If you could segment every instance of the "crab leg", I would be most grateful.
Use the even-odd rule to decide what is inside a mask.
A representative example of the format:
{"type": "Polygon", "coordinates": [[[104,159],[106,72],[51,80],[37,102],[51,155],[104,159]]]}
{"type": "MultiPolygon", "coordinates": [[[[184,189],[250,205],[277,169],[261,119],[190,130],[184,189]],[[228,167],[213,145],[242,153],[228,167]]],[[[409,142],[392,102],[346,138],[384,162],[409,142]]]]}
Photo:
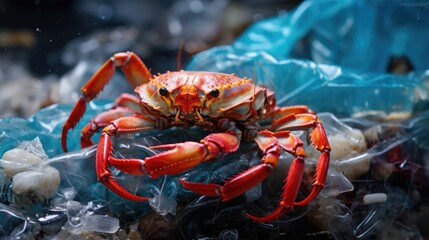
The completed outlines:
{"type": "Polygon", "coordinates": [[[271,114],[271,119],[276,120],[277,120],[285,116],[287,116],[293,114],[299,114],[313,112],[305,105],[297,105],[295,106],[281,107],[276,107],[276,108],[271,114]]]}
{"type": "Polygon", "coordinates": [[[126,132],[146,130],[156,128],[158,124],[154,121],[140,115],[136,115],[132,117],[124,117],[114,121],[108,126],[104,128],[97,148],[96,165],[98,180],[104,183],[106,186],[119,195],[130,200],[140,201],[145,199],[134,195],[123,188],[113,179],[109,166],[112,166],[123,172],[131,174],[148,175],[153,178],[157,178],[165,174],[171,175],[175,175],[191,168],[204,161],[210,160],[223,155],[237,150],[241,139],[241,131],[234,128],[221,133],[211,133],[199,142],[188,142],[160,145],[151,148],[164,148],[169,150],[144,159],[118,159],[112,156],[112,145],[110,136],[126,132]]]}
{"type": "Polygon", "coordinates": [[[127,94],[122,94],[115,102],[113,106],[110,110],[101,113],[97,115],[92,119],[90,121],[81,131],[81,146],[82,148],[90,146],[94,144],[91,138],[98,130],[107,126],[111,123],[110,122],[121,117],[129,116],[140,111],[139,99],[133,95],[127,94]]]}
{"type": "Polygon", "coordinates": [[[184,187],[196,193],[203,195],[216,197],[217,196],[221,197],[222,201],[226,201],[239,195],[256,185],[265,179],[277,165],[280,154],[280,146],[275,137],[265,133],[266,132],[261,132],[256,139],[256,140],[264,154],[261,165],[258,165],[240,173],[226,182],[223,186],[216,184],[211,184],[195,183],[189,182],[183,179],[179,179],[184,187]]]}
{"type": "Polygon", "coordinates": [[[107,126],[111,123],[110,122],[116,119],[134,114],[134,111],[131,110],[127,108],[120,107],[98,114],[97,116],[90,120],[90,122],[82,129],[81,134],[81,146],[82,148],[90,146],[94,144],[91,138],[98,130],[107,126]]]}
{"type": "Polygon", "coordinates": [[[310,140],[312,144],[317,150],[321,152],[316,169],[314,180],[310,194],[303,200],[294,204],[300,206],[306,205],[314,199],[321,191],[325,184],[328,169],[330,160],[330,152],[331,148],[324,129],[322,123],[320,122],[315,114],[307,113],[309,114],[294,114],[283,117],[278,120],[273,122],[272,127],[273,129],[280,130],[286,129],[291,130],[304,130],[309,128],[313,128],[310,134],[310,140]]]}
{"type": "Polygon", "coordinates": [[[112,142],[109,136],[105,133],[103,133],[100,138],[98,145],[96,157],[96,172],[98,181],[103,183],[106,186],[112,191],[121,196],[127,199],[135,201],[144,201],[149,199],[147,197],[143,197],[137,196],[131,193],[126,190],[112,177],[112,173],[109,167],[109,163],[113,157],[111,156],[112,148],[112,142]]]}
{"type": "Polygon", "coordinates": [[[138,56],[131,52],[125,52],[121,53],[117,53],[107,61],[104,64],[81,89],[83,94],[74,107],[69,117],[63,127],[62,134],[62,146],[64,151],[67,151],[66,137],[69,129],[73,129],[84,114],[86,109],[86,104],[98,95],[109,81],[115,72],[115,67],[121,67],[122,70],[128,81],[132,86],[134,88],[144,83],[148,82],[151,76],[150,72],[138,56]]]}
{"type": "Polygon", "coordinates": [[[249,214],[247,215],[256,221],[265,222],[274,220],[280,217],[293,208],[295,199],[296,199],[304,171],[304,159],[305,153],[303,147],[303,142],[297,137],[287,131],[274,133],[266,130],[260,132],[255,139],[263,153],[262,164],[251,168],[239,174],[226,182],[223,186],[211,183],[209,184],[193,183],[180,179],[181,183],[187,188],[199,194],[210,196],[220,196],[222,201],[226,201],[243,193],[256,185],[265,179],[277,165],[280,154],[280,149],[282,148],[296,157],[291,166],[288,173],[287,179],[284,186],[284,192],[280,203],[278,209],[268,216],[262,217],[256,217],[249,214]]]}
{"type": "Polygon", "coordinates": [[[116,99],[112,108],[120,107],[124,107],[132,110],[136,113],[141,113],[140,100],[137,96],[126,93],[122,93],[120,97],[116,99]]]}
{"type": "Polygon", "coordinates": [[[110,122],[110,124],[104,128],[97,147],[96,160],[96,171],[98,180],[104,184],[115,193],[130,200],[139,201],[147,200],[147,198],[134,195],[126,190],[115,181],[109,168],[110,165],[114,165],[120,170],[126,169],[128,173],[137,174],[143,174],[145,173],[140,161],[133,159],[124,159],[118,160],[112,156],[112,142],[110,136],[122,133],[154,129],[157,127],[157,123],[153,120],[142,115],[136,114],[132,116],[123,117],[110,122]],[[121,168],[121,165],[127,166],[121,168]]]}
{"type": "Polygon", "coordinates": [[[295,158],[289,168],[289,170],[284,184],[282,197],[278,207],[270,214],[266,216],[261,217],[257,217],[249,214],[246,215],[252,219],[259,222],[268,222],[273,221],[279,218],[289,211],[293,210],[294,203],[297,197],[301,183],[302,177],[304,173],[305,162],[304,158],[305,156],[305,152],[303,148],[303,142],[299,138],[292,134],[287,131],[277,132],[273,134],[278,140],[281,147],[286,151],[295,156],[295,158]]]}

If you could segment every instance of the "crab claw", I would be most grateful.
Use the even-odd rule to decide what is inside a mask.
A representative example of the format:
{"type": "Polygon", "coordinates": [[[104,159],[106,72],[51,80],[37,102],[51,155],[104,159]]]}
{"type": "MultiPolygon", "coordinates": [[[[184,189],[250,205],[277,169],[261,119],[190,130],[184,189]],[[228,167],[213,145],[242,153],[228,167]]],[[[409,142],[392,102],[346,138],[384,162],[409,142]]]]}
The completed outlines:
{"type": "Polygon", "coordinates": [[[193,192],[198,194],[207,196],[216,197],[221,196],[221,190],[222,186],[217,184],[210,183],[206,184],[189,182],[181,178],[179,180],[182,185],[187,189],[191,190],[193,192]]]}
{"type": "Polygon", "coordinates": [[[146,158],[144,165],[145,169],[149,175],[153,178],[157,178],[165,174],[171,175],[175,175],[182,172],[186,170],[194,167],[200,163],[209,159],[209,151],[206,145],[202,143],[188,141],[183,143],[169,144],[155,146],[149,147],[153,149],[158,149],[163,148],[168,150],[146,158]]]}
{"type": "Polygon", "coordinates": [[[259,222],[271,222],[277,220],[289,211],[288,209],[281,206],[280,206],[270,214],[266,216],[261,217],[257,217],[252,215],[248,213],[246,213],[247,216],[253,220],[259,222]]]}
{"type": "Polygon", "coordinates": [[[112,150],[112,142],[110,138],[107,134],[103,133],[100,138],[99,143],[97,147],[96,162],[96,172],[98,181],[102,182],[106,186],[112,191],[120,196],[133,201],[144,201],[149,199],[147,197],[143,197],[137,196],[131,193],[122,187],[113,177],[112,172],[109,168],[110,164],[120,168],[126,163],[126,168],[139,169],[140,161],[132,159],[119,160],[111,156],[112,150]]]}
{"type": "Polygon", "coordinates": [[[109,176],[110,177],[100,178],[99,181],[101,182],[105,185],[113,192],[126,199],[133,201],[143,201],[150,200],[148,199],[150,198],[137,196],[131,193],[125,189],[120,185],[118,183],[113,177],[109,176]]]}

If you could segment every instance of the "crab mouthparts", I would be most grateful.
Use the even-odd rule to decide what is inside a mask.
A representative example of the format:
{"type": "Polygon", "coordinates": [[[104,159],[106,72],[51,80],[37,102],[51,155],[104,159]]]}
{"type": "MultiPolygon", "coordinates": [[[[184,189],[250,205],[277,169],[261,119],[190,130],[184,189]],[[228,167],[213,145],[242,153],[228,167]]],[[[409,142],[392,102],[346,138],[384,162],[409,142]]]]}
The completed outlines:
{"type": "Polygon", "coordinates": [[[192,108],[192,110],[187,112],[183,111],[180,107],[176,107],[176,111],[175,120],[176,122],[180,122],[184,120],[192,121],[203,122],[204,120],[200,112],[201,109],[196,107],[192,108]]]}
{"type": "Polygon", "coordinates": [[[175,104],[174,102],[175,107],[181,110],[185,114],[191,114],[195,112],[196,110],[194,109],[198,109],[202,107],[201,100],[196,88],[193,86],[189,86],[185,87],[182,87],[177,95],[175,99],[175,104]]]}

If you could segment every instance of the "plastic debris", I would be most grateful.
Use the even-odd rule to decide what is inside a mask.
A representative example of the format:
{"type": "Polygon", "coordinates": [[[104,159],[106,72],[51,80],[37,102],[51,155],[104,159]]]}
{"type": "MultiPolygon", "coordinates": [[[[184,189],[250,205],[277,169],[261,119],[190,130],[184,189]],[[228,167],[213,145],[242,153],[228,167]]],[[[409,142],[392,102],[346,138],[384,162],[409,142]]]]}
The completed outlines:
{"type": "Polygon", "coordinates": [[[237,230],[235,229],[228,229],[221,232],[218,237],[218,240],[237,240],[239,239],[239,235],[237,230]]]}
{"type": "MultiPolygon", "coordinates": [[[[155,189],[156,193],[154,197],[149,200],[149,205],[159,214],[164,216],[169,213],[173,214],[171,215],[176,215],[176,211],[177,203],[175,200],[175,196],[170,197],[166,197],[163,193],[164,186],[167,182],[167,176],[165,176],[164,181],[159,191],[156,187],[155,189]]],[[[174,192],[173,195],[176,195],[176,192],[174,192]]],[[[174,190],[177,188],[173,188],[174,190]]]]}
{"type": "Polygon", "coordinates": [[[112,233],[116,233],[119,228],[119,219],[110,217],[109,216],[99,215],[85,215],[81,217],[82,232],[91,232],[112,233]]]}
{"type": "Polygon", "coordinates": [[[101,202],[91,201],[84,205],[77,201],[73,200],[77,193],[75,189],[71,188],[67,188],[62,192],[62,196],[56,199],[55,199],[53,207],[57,210],[63,209],[67,216],[67,221],[63,228],[72,234],[78,234],[95,232],[100,233],[109,233],[111,234],[117,232],[119,228],[119,219],[105,215],[96,214],[97,212],[104,208],[106,204],[101,202]]]}
{"type": "Polygon", "coordinates": [[[280,61],[290,58],[300,59],[305,58],[320,64],[337,65],[372,72],[386,72],[392,58],[403,56],[408,57],[414,67],[410,70],[428,70],[429,65],[423,56],[429,54],[429,48],[425,42],[429,35],[427,28],[429,18],[424,7],[411,7],[414,3],[407,4],[400,1],[387,2],[383,0],[369,1],[355,1],[351,0],[339,1],[324,0],[320,1],[311,0],[305,1],[292,11],[257,22],[251,26],[230,46],[212,48],[193,60],[190,69],[195,69],[201,66],[227,70],[233,63],[230,59],[242,60],[252,56],[251,65],[255,61],[259,61],[265,67],[267,63],[262,59],[264,54],[280,61]],[[205,62],[208,58],[212,58],[211,64],[205,62]],[[201,60],[205,60],[203,64],[198,64],[201,60]],[[413,46],[423,46],[418,48],[413,46]]]}
{"type": "MultiPolygon", "coordinates": [[[[425,40],[429,34],[425,25],[413,24],[413,21],[408,21],[425,10],[421,8],[407,8],[395,3],[386,8],[378,8],[376,3],[359,3],[355,1],[306,1],[291,12],[255,23],[231,45],[212,48],[196,55],[187,67],[188,70],[198,70],[233,73],[241,77],[256,78],[258,83],[276,89],[277,103],[281,105],[308,105],[317,112],[330,112],[340,117],[354,116],[352,117],[375,116],[388,120],[405,119],[410,116],[416,103],[423,100],[427,101],[427,91],[420,78],[413,75],[404,76],[384,74],[390,54],[408,54],[419,67],[417,69],[424,71],[429,67],[418,52],[423,51],[429,52],[428,48],[416,51],[415,44],[405,44],[414,39],[415,34],[425,40]],[[315,61],[299,60],[291,57],[303,58],[300,56],[293,56],[292,51],[294,46],[301,47],[297,41],[312,29],[316,30],[315,39],[308,44],[317,48],[320,54],[311,59],[315,61]],[[378,35],[387,32],[399,40],[392,43],[391,38],[378,35]],[[385,25],[385,17],[397,19],[392,25],[385,25]],[[362,51],[362,44],[368,46],[369,51],[362,51]],[[338,27],[338,18],[345,20],[338,27]],[[400,28],[401,32],[394,31],[394,26],[400,28]],[[325,60],[321,55],[326,48],[325,60]],[[374,67],[377,73],[369,72],[374,67]],[[369,24],[378,28],[368,28],[369,24]],[[344,45],[337,43],[344,40],[344,45]]],[[[428,17],[423,17],[422,21],[429,22],[428,17]]]]}
{"type": "Polygon", "coordinates": [[[40,224],[35,220],[29,217],[17,210],[2,203],[0,203],[0,238],[5,239],[31,239],[38,234],[41,229],[40,224]]]}
{"type": "MultiPolygon", "coordinates": [[[[56,105],[42,110],[28,119],[0,118],[0,154],[4,153],[24,141],[39,136],[49,159],[45,162],[60,172],[61,184],[57,195],[21,214],[18,220],[26,224],[34,220],[34,229],[9,227],[6,222],[3,236],[40,237],[42,233],[57,239],[106,236],[111,237],[124,236],[133,239],[148,235],[154,238],[175,233],[190,239],[218,238],[249,239],[261,236],[268,239],[275,239],[291,233],[298,238],[319,237],[324,233],[337,239],[384,239],[390,237],[389,232],[402,236],[422,237],[419,231],[423,229],[415,219],[425,219],[424,210],[417,213],[424,215],[413,218],[417,211],[427,206],[427,174],[428,137],[427,87],[429,72],[416,72],[403,76],[367,72],[367,66],[383,69],[388,55],[401,52],[400,46],[409,40],[403,37],[406,22],[388,36],[393,37],[393,47],[380,54],[382,64],[375,64],[350,54],[351,59],[356,57],[356,66],[344,67],[288,58],[303,54],[300,38],[304,35],[313,45],[311,58],[317,62],[330,63],[347,63],[342,45],[331,46],[331,41],[338,43],[338,38],[326,39],[330,36],[322,34],[328,30],[343,30],[346,35],[351,28],[338,29],[327,23],[315,30],[315,25],[354,15],[356,6],[365,9],[367,3],[358,4],[353,1],[334,2],[330,1],[306,1],[290,14],[267,20],[253,26],[232,45],[216,48],[197,55],[187,69],[229,72],[256,79],[257,83],[274,89],[280,106],[306,104],[317,112],[328,111],[333,114],[319,114],[333,146],[332,161],[325,187],[317,198],[309,206],[295,208],[279,220],[271,223],[254,223],[244,213],[259,215],[267,214],[277,207],[291,156],[282,153],[279,165],[268,179],[244,194],[227,202],[190,193],[178,183],[178,177],[184,177],[190,181],[222,183],[236,173],[260,163],[261,154],[255,143],[243,143],[238,151],[227,155],[215,161],[208,162],[177,176],[154,179],[144,176],[134,176],[111,169],[115,179],[130,192],[152,198],[149,202],[130,202],[119,197],[97,181],[95,174],[95,146],[81,150],[79,129],[98,113],[110,108],[111,102],[92,101],[85,116],[68,136],[70,153],[63,154],[58,137],[72,105],[56,105]],[[387,197],[377,198],[377,204],[364,204],[364,197],[374,193],[383,193],[387,197]],[[119,228],[119,224],[130,226],[127,234],[119,228]],[[330,46],[329,51],[322,52],[324,46],[330,46]],[[275,24],[285,26],[277,28],[275,24]]],[[[114,156],[143,159],[155,153],[146,146],[187,140],[198,141],[208,133],[195,128],[144,132],[135,135],[113,138],[114,156]]],[[[315,156],[309,155],[305,176],[298,195],[301,199],[307,195],[313,182],[315,156]]],[[[0,200],[8,205],[15,196],[10,187],[11,181],[0,175],[1,190],[0,200]]],[[[84,79],[88,71],[93,73],[99,68],[84,62],[67,77],[84,79]]],[[[362,55],[369,54],[356,43],[373,44],[366,38],[374,35],[352,34],[352,47],[362,55]]],[[[14,209],[9,207],[7,213],[15,219],[14,209]]],[[[67,91],[72,94],[77,86],[70,86],[67,91]]],[[[169,24],[176,24],[181,20],[172,19],[169,24]]],[[[415,65],[414,54],[408,54],[415,65]]],[[[22,171],[35,168],[27,165],[22,171]]],[[[113,87],[111,95],[115,95],[117,88],[113,87]]],[[[372,29],[362,25],[361,30],[372,29]]],[[[302,140],[306,139],[306,133],[302,133],[302,140]]],[[[416,65],[418,70],[424,65],[416,65]]]]}
{"type": "Polygon", "coordinates": [[[407,77],[403,76],[362,72],[341,67],[319,64],[309,61],[288,59],[284,60],[278,60],[264,52],[234,52],[225,47],[220,47],[197,54],[188,67],[188,70],[202,70],[235,73],[241,77],[256,78],[258,84],[269,86],[276,91],[277,103],[282,106],[289,105],[307,105],[316,112],[330,112],[339,117],[354,116],[352,117],[375,116],[386,120],[405,119],[411,115],[414,106],[419,102],[427,99],[427,90],[422,84],[421,80],[412,76],[407,77]],[[383,101],[378,100],[382,97],[383,101]]]}

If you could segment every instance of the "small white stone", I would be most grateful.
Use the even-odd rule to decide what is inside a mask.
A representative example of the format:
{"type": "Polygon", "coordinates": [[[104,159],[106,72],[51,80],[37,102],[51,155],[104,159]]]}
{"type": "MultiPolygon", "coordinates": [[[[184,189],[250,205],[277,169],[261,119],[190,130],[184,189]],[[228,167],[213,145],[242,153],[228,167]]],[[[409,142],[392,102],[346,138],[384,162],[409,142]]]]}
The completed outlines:
{"type": "Polygon", "coordinates": [[[36,155],[19,148],[14,148],[4,153],[3,157],[1,162],[0,160],[0,166],[2,167],[6,177],[9,178],[13,177],[17,173],[29,170],[42,163],[44,161],[36,155]]]}
{"type": "Polygon", "coordinates": [[[58,170],[50,166],[46,166],[40,169],[21,172],[15,175],[12,180],[12,189],[15,194],[24,195],[31,195],[40,199],[47,199],[53,197],[59,188],[60,182],[60,175],[58,170]]]}
{"type": "Polygon", "coordinates": [[[331,144],[331,159],[336,160],[341,160],[356,156],[366,151],[367,149],[365,138],[363,134],[360,130],[354,129],[350,129],[347,135],[336,134],[328,137],[331,144]]]}
{"type": "Polygon", "coordinates": [[[371,193],[373,194],[368,194],[363,197],[363,204],[366,205],[377,203],[382,203],[386,202],[387,198],[387,195],[384,193],[371,193]]]}

